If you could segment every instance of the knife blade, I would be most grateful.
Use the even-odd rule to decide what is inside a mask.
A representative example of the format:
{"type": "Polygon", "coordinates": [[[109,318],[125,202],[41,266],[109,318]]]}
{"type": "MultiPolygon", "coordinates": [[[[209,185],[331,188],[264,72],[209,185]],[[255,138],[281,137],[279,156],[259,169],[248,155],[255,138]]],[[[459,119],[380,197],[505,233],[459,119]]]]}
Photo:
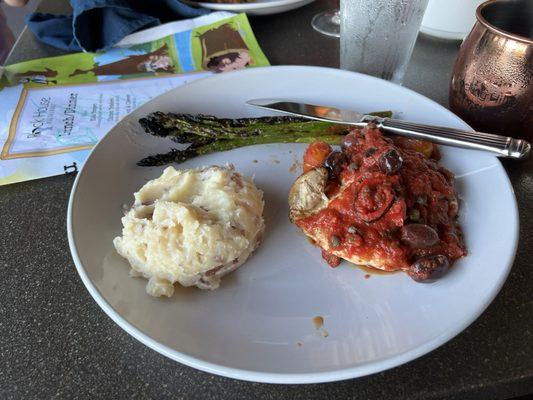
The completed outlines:
{"type": "Polygon", "coordinates": [[[271,99],[251,99],[246,102],[247,104],[264,109],[278,111],[283,113],[321,121],[352,125],[360,127],[364,127],[366,124],[364,120],[365,115],[353,110],[349,110],[332,107],[286,101],[271,99]]]}
{"type": "Polygon", "coordinates": [[[370,121],[374,121],[377,127],[385,132],[417,139],[426,140],[437,143],[451,146],[492,152],[499,157],[519,159],[526,159],[530,153],[531,145],[527,141],[488,133],[469,131],[451,128],[414,123],[401,120],[370,115],[365,115],[353,110],[348,110],[335,107],[326,106],[295,102],[277,99],[251,99],[245,102],[253,106],[310,119],[362,127],[366,126],[370,121]]]}

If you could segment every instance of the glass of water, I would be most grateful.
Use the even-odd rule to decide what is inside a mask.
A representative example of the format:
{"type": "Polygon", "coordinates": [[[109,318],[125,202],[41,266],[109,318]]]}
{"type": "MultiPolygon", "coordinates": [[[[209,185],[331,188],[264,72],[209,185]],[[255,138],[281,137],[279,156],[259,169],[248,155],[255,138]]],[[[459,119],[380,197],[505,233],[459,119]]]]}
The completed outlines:
{"type": "Polygon", "coordinates": [[[428,0],[340,0],[340,68],[347,70],[354,71],[374,76],[401,84],[415,43],[428,0]]]}

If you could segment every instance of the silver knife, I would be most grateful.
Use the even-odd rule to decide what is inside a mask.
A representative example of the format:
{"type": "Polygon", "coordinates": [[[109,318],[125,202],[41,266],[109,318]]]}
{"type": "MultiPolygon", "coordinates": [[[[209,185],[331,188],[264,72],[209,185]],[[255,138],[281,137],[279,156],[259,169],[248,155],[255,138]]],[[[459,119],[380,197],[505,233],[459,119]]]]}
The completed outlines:
{"type": "Polygon", "coordinates": [[[334,107],[301,103],[275,99],[252,99],[245,102],[250,105],[291,115],[310,119],[350,125],[362,128],[372,121],[376,123],[377,127],[387,132],[407,137],[426,140],[437,143],[452,146],[491,152],[500,157],[519,159],[524,159],[528,157],[531,146],[527,141],[488,133],[467,131],[456,129],[408,122],[403,120],[366,115],[353,110],[347,110],[334,107]]]}

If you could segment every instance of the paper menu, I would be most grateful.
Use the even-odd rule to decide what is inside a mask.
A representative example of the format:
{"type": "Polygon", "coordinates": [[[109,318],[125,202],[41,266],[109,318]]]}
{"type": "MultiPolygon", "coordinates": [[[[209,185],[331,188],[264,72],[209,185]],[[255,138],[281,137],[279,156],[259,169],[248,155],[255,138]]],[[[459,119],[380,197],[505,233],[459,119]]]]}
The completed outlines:
{"type": "Polygon", "coordinates": [[[254,36],[245,14],[236,15],[224,12],[211,14],[194,19],[175,22],[134,34],[106,53],[77,53],[64,56],[33,60],[0,68],[0,185],[76,171],[82,166],[90,150],[121,118],[155,96],[193,80],[226,70],[269,65],[254,36]],[[150,38],[150,42],[140,43],[143,37],[150,38]]]}
{"type": "Polygon", "coordinates": [[[23,88],[9,128],[7,139],[4,143],[0,156],[4,160],[31,157],[46,156],[81,150],[90,149],[123,117],[152,98],[169,90],[193,80],[210,75],[210,71],[191,74],[144,78],[129,80],[117,80],[108,82],[75,84],[60,86],[23,88]]]}

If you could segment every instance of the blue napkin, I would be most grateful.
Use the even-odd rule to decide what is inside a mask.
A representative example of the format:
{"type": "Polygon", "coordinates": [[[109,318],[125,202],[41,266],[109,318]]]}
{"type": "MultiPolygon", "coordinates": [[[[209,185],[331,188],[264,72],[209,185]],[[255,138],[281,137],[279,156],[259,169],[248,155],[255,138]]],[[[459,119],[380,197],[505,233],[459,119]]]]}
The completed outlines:
{"type": "Polygon", "coordinates": [[[64,16],[40,13],[33,13],[28,16],[26,21],[29,28],[40,41],[60,49],[72,51],[78,51],[82,50],[91,52],[102,51],[110,48],[124,37],[136,31],[179,19],[195,17],[209,13],[209,10],[191,7],[177,0],[70,0],[74,15],[64,16]]]}

